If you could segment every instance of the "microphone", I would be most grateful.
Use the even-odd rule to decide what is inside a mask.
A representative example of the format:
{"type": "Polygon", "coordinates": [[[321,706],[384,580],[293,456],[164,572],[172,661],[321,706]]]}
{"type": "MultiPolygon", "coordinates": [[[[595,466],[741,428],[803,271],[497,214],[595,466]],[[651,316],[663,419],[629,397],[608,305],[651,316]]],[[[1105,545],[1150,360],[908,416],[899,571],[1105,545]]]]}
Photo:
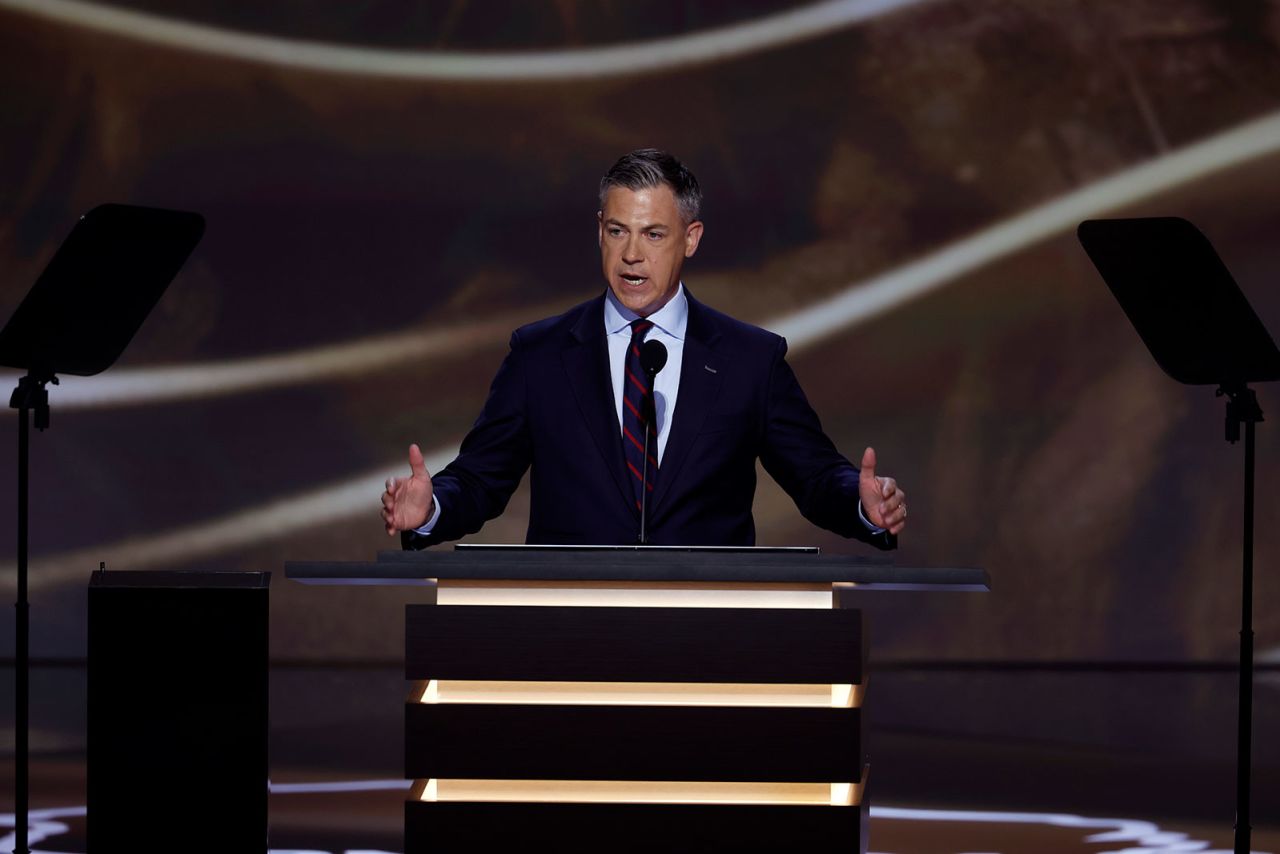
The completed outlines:
{"type": "Polygon", "coordinates": [[[639,359],[641,368],[648,381],[649,393],[644,399],[641,419],[647,424],[656,422],[655,405],[653,387],[656,376],[666,364],[668,357],[667,348],[659,340],[648,340],[642,344],[639,359]]]}
{"type": "Polygon", "coordinates": [[[641,545],[647,544],[646,528],[647,508],[647,471],[649,455],[650,425],[656,426],[654,383],[657,373],[661,371],[668,359],[667,348],[659,340],[646,340],[642,346],[639,359],[641,368],[648,380],[648,393],[643,400],[641,418],[644,424],[644,442],[641,483],[641,509],[639,539],[641,545]]]}
{"type": "Polygon", "coordinates": [[[668,354],[666,347],[658,340],[646,340],[642,346],[639,359],[642,369],[651,380],[660,372],[667,362],[668,354]]]}

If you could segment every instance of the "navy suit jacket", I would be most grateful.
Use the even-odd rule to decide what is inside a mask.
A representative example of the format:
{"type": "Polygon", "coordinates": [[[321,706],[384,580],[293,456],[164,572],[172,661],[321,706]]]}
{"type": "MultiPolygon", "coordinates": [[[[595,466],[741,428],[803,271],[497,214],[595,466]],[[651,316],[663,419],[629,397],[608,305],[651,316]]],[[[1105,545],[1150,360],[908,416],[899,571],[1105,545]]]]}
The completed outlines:
{"type": "MultiPolygon", "coordinates": [[[[420,548],[474,533],[488,520],[501,514],[527,469],[531,471],[531,508],[526,542],[560,544],[631,544],[637,541],[639,516],[625,462],[609,370],[602,295],[559,315],[516,329],[482,411],[452,464],[433,476],[433,487],[443,512],[431,535],[403,534],[405,548],[420,548]]],[[[896,547],[896,537],[870,532],[858,517],[858,469],[839,453],[825,434],[785,359],[786,341],[777,335],[736,320],[699,303],[690,295],[679,393],[659,474],[648,504],[647,539],[658,545],[753,545],[756,537],[752,515],[757,457],[813,524],[885,549],[896,547]]]]}

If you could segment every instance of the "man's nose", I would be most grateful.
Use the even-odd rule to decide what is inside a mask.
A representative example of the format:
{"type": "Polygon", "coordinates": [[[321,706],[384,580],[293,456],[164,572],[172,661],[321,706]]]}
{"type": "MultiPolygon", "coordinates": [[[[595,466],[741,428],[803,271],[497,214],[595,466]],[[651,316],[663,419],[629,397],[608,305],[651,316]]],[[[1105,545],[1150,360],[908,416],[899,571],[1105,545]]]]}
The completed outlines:
{"type": "Polygon", "coordinates": [[[633,234],[627,241],[623,248],[622,260],[628,264],[636,264],[644,261],[643,246],[640,235],[633,234]]]}

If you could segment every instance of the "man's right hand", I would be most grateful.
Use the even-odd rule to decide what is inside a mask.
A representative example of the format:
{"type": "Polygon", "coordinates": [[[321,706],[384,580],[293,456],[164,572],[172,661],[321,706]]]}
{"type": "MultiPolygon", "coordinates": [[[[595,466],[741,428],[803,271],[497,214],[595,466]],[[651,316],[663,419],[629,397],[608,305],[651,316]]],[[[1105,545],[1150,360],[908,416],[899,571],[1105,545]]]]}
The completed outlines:
{"type": "Polygon", "coordinates": [[[409,462],[412,474],[408,477],[389,477],[386,483],[386,490],[382,496],[382,515],[388,535],[392,536],[401,531],[418,529],[429,520],[433,506],[433,493],[431,480],[418,444],[412,444],[409,449],[409,462]]]}

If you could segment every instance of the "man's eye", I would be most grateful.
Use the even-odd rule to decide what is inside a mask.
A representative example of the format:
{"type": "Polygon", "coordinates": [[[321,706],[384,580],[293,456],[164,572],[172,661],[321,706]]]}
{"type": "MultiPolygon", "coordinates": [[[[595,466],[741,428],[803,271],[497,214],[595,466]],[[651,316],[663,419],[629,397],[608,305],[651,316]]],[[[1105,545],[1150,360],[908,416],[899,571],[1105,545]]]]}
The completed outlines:
{"type": "Polygon", "coordinates": [[[659,231],[652,231],[647,234],[651,240],[657,240],[661,239],[665,235],[659,231]]]}
{"type": "Polygon", "coordinates": [[[611,236],[618,236],[622,233],[620,228],[614,227],[610,227],[607,232],[611,236]]]}

